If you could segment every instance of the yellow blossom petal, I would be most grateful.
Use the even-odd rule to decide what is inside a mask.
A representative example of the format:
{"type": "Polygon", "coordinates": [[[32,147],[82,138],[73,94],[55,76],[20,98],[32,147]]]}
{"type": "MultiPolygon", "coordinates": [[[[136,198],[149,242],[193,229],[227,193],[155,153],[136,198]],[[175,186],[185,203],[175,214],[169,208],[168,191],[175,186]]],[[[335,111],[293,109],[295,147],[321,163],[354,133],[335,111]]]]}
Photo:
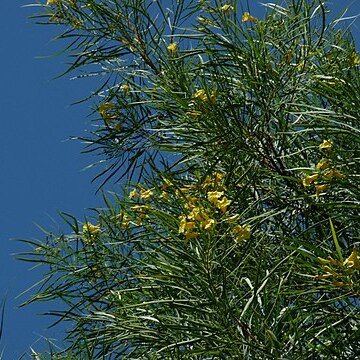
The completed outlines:
{"type": "Polygon", "coordinates": [[[318,173],[314,173],[314,174],[306,176],[307,177],[303,178],[302,182],[304,187],[310,186],[313,183],[319,178],[319,174],[318,173]]]}
{"type": "Polygon", "coordinates": [[[220,197],[221,197],[225,194],[224,193],[223,191],[212,191],[207,193],[207,197],[210,202],[216,204],[220,197]]]}
{"type": "Polygon", "coordinates": [[[342,266],[342,265],[341,261],[333,259],[333,258],[329,256],[327,259],[326,259],[319,257],[318,258],[319,261],[324,264],[331,264],[335,266],[342,266]]]}
{"type": "Polygon", "coordinates": [[[208,97],[204,89],[199,89],[201,90],[197,90],[193,95],[193,98],[198,99],[203,101],[207,101],[208,97]]]}
{"type": "Polygon", "coordinates": [[[106,111],[111,109],[115,107],[116,106],[112,103],[107,102],[102,104],[101,104],[98,109],[100,113],[106,112],[106,111]]]}
{"type": "Polygon", "coordinates": [[[349,56],[349,59],[350,63],[352,66],[356,66],[356,65],[360,64],[360,58],[357,52],[356,51],[352,52],[349,56]]]}
{"type": "Polygon", "coordinates": [[[225,11],[232,10],[233,8],[233,6],[229,4],[227,4],[225,5],[221,7],[220,6],[220,10],[225,11]]]}
{"type": "Polygon", "coordinates": [[[242,22],[251,21],[253,21],[251,22],[258,20],[255,17],[251,16],[249,12],[244,12],[242,16],[242,22]]]}
{"type": "Polygon", "coordinates": [[[167,47],[167,48],[172,55],[175,55],[177,51],[177,43],[175,42],[170,43],[167,47]]]}
{"type": "Polygon", "coordinates": [[[349,268],[356,269],[360,269],[360,260],[358,255],[357,252],[356,248],[354,247],[350,256],[344,261],[344,265],[348,267],[349,268]]]}
{"type": "Polygon", "coordinates": [[[325,140],[319,145],[319,149],[321,150],[330,151],[333,149],[334,144],[332,140],[330,139],[326,140],[325,140]]]}
{"type": "Polygon", "coordinates": [[[130,198],[138,197],[139,196],[136,189],[135,188],[129,193],[129,198],[132,199],[130,198]]]}
{"type": "Polygon", "coordinates": [[[143,189],[140,194],[139,197],[141,199],[149,200],[153,195],[154,194],[152,190],[148,189],[149,190],[145,190],[143,189]]]}
{"type": "Polygon", "coordinates": [[[194,207],[191,211],[189,215],[188,214],[188,219],[194,220],[197,221],[201,221],[208,217],[207,216],[204,211],[204,210],[198,207],[194,207]]]}
{"type": "Polygon", "coordinates": [[[173,186],[173,184],[170,180],[165,178],[166,179],[163,179],[164,184],[161,188],[161,190],[166,190],[168,188],[173,186]]]}
{"type": "Polygon", "coordinates": [[[234,8],[232,5],[228,4],[225,5],[219,8],[219,10],[225,12],[227,16],[228,15],[229,15],[231,10],[235,9],[234,8]]]}
{"type": "Polygon", "coordinates": [[[227,199],[228,198],[224,197],[216,203],[215,206],[224,213],[227,211],[228,207],[231,203],[231,200],[227,199]]]}
{"type": "Polygon", "coordinates": [[[209,230],[215,226],[215,220],[210,218],[209,218],[205,219],[205,220],[201,222],[201,226],[206,230],[209,230]]]}
{"type": "Polygon", "coordinates": [[[325,158],[324,158],[319,161],[320,162],[316,165],[316,169],[319,171],[322,170],[327,169],[331,166],[330,161],[329,159],[325,158]]]}
{"type": "Polygon", "coordinates": [[[192,97],[195,99],[197,99],[207,103],[214,104],[216,101],[216,95],[214,91],[213,91],[211,95],[209,97],[208,95],[204,89],[199,89],[194,93],[192,97]]]}
{"type": "Polygon", "coordinates": [[[47,5],[57,5],[57,0],[47,0],[46,6],[47,5]]]}
{"type": "Polygon", "coordinates": [[[187,234],[192,232],[192,230],[196,229],[196,227],[195,222],[191,221],[187,221],[189,220],[185,217],[187,216],[182,216],[180,221],[178,233],[181,234],[187,234]]]}
{"type": "Polygon", "coordinates": [[[335,169],[332,169],[327,171],[323,174],[324,179],[329,180],[331,180],[335,178],[343,178],[346,176],[335,169]]]}
{"type": "Polygon", "coordinates": [[[83,226],[83,231],[84,241],[88,243],[89,244],[91,244],[96,241],[99,236],[101,232],[100,225],[94,225],[89,222],[86,222],[83,226]]]}
{"type": "Polygon", "coordinates": [[[120,87],[121,89],[122,91],[123,89],[124,94],[129,93],[127,92],[131,89],[130,88],[129,84],[125,84],[120,87]]]}
{"type": "Polygon", "coordinates": [[[245,241],[249,239],[251,234],[251,229],[250,225],[246,225],[242,226],[243,225],[236,225],[232,230],[233,234],[235,235],[236,241],[240,243],[245,241]]]}
{"type": "Polygon", "coordinates": [[[316,280],[317,279],[326,279],[332,276],[333,275],[329,273],[325,273],[327,274],[315,275],[316,280]]]}
{"type": "Polygon", "coordinates": [[[136,205],[131,207],[131,211],[132,210],[136,212],[139,219],[139,220],[145,218],[149,211],[149,206],[147,205],[139,204],[141,205],[136,205]]]}
{"type": "Polygon", "coordinates": [[[323,184],[321,185],[317,185],[315,188],[316,196],[317,196],[321,193],[326,191],[329,187],[329,184],[323,184]]]}
{"type": "Polygon", "coordinates": [[[111,103],[107,102],[105,103],[100,105],[98,109],[99,112],[102,117],[108,124],[112,122],[111,121],[117,118],[117,116],[108,112],[109,110],[115,107],[115,105],[111,103]]]}
{"type": "Polygon", "coordinates": [[[332,276],[336,276],[339,274],[336,272],[328,266],[324,266],[323,269],[329,274],[334,275],[332,276]]]}

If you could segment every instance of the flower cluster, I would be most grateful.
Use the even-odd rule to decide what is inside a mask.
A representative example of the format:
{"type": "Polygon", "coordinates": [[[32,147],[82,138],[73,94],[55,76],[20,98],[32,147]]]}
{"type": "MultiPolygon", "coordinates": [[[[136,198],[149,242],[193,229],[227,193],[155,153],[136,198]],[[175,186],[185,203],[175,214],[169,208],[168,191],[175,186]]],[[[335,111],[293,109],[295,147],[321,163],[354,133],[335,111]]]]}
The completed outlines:
{"type": "Polygon", "coordinates": [[[178,190],[178,196],[181,196],[185,201],[185,214],[180,217],[179,228],[178,233],[184,235],[186,239],[198,238],[201,234],[207,233],[215,229],[218,224],[226,225],[231,228],[231,233],[235,240],[240,243],[250,238],[251,230],[249,225],[242,225],[238,224],[239,214],[232,215],[228,212],[232,201],[226,195],[226,187],[224,183],[224,174],[218,172],[207,176],[204,180],[200,181],[193,186],[184,187],[178,190]]]}
{"type": "Polygon", "coordinates": [[[90,245],[91,245],[97,241],[101,233],[100,224],[94,225],[89,222],[87,222],[83,225],[82,232],[82,237],[85,242],[90,245]]]}
{"type": "Polygon", "coordinates": [[[323,266],[322,267],[323,274],[314,276],[318,279],[326,280],[330,280],[332,285],[349,290],[355,295],[360,296],[359,289],[355,289],[358,281],[354,281],[353,276],[360,268],[360,260],[359,256],[355,247],[354,247],[351,253],[348,258],[343,261],[334,259],[330,256],[326,259],[318,257],[318,259],[323,266]]]}
{"type": "Polygon", "coordinates": [[[214,91],[211,92],[211,94],[208,94],[204,89],[200,89],[196,91],[192,96],[193,99],[201,101],[207,103],[211,104],[215,104],[216,100],[216,92],[214,91]]]}
{"type": "Polygon", "coordinates": [[[351,66],[356,66],[360,64],[360,58],[357,52],[355,51],[353,51],[348,57],[348,59],[350,63],[351,66]]]}
{"type": "Polygon", "coordinates": [[[150,205],[150,201],[154,198],[155,194],[155,189],[150,189],[146,188],[139,183],[129,194],[129,199],[136,199],[138,200],[135,205],[131,206],[131,210],[135,213],[136,219],[136,224],[141,225],[146,217],[150,212],[151,208],[150,205]]]}
{"type": "Polygon", "coordinates": [[[122,229],[128,229],[130,224],[128,216],[125,212],[122,212],[116,215],[111,217],[111,219],[115,221],[122,229]]]}
{"type": "MultiPolygon", "coordinates": [[[[314,166],[316,171],[311,174],[307,175],[302,179],[302,183],[304,187],[309,187],[313,185],[315,186],[315,193],[317,197],[319,194],[326,191],[330,186],[329,181],[336,179],[340,179],[346,177],[334,167],[331,161],[328,157],[324,157],[314,166]]],[[[319,149],[329,154],[333,149],[334,144],[332,140],[325,140],[319,145],[319,149]]]]}
{"type": "MultiPolygon", "coordinates": [[[[116,107],[114,103],[106,102],[105,102],[98,107],[98,111],[103,119],[107,126],[111,126],[114,121],[118,118],[118,116],[116,112],[116,107]]],[[[121,86],[121,88],[124,92],[125,95],[129,90],[129,85],[126,84],[121,86]]],[[[122,125],[120,121],[118,121],[114,126],[114,128],[118,131],[120,131],[122,125]]]]}
{"type": "Polygon", "coordinates": [[[175,42],[170,43],[167,47],[167,49],[173,57],[174,56],[177,54],[177,43],[175,42]]]}
{"type": "Polygon", "coordinates": [[[202,231],[208,232],[212,230],[216,223],[216,220],[212,217],[211,210],[203,206],[201,200],[195,197],[187,197],[187,202],[185,208],[189,211],[187,215],[180,216],[179,230],[179,234],[184,234],[186,239],[189,239],[198,237],[202,231]]]}

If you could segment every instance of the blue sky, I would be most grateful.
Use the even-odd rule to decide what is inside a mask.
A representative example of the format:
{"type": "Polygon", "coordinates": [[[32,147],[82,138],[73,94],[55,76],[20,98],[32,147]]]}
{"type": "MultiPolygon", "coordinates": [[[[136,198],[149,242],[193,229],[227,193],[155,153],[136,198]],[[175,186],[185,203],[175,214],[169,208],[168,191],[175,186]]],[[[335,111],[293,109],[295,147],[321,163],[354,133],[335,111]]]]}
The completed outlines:
{"type": "MultiPolygon", "coordinates": [[[[28,250],[25,244],[11,239],[43,239],[43,233],[36,227],[35,222],[47,229],[56,229],[61,222],[57,214],[61,211],[66,211],[82,219],[85,213],[85,209],[102,205],[100,196],[95,196],[96,184],[89,183],[96,172],[80,170],[97,159],[89,155],[80,154],[82,147],[80,143],[66,140],[71,136],[83,134],[85,129],[90,127],[89,111],[86,104],[71,106],[70,104],[88,95],[90,91],[95,89],[100,80],[92,79],[69,81],[68,77],[52,80],[66,68],[64,55],[39,59],[35,56],[50,55],[60,51],[64,43],[49,41],[62,29],[56,26],[47,26],[33,25],[27,17],[35,11],[30,8],[22,8],[28,1],[6,0],[1,3],[0,26],[3,36],[0,44],[2,75],[0,84],[1,120],[2,140],[0,144],[0,197],[0,239],[1,243],[0,262],[0,300],[7,292],[7,302],[4,333],[0,348],[4,350],[4,359],[16,359],[31,346],[40,349],[37,342],[41,335],[57,337],[57,329],[46,330],[52,319],[35,314],[54,308],[51,304],[33,305],[20,309],[16,308],[26,297],[14,298],[40,279],[41,269],[30,270],[32,264],[16,261],[13,254],[28,250]]],[[[356,0],[351,5],[348,15],[360,14],[360,3],[356,0]]],[[[353,32],[359,44],[359,21],[353,26],[353,32]]],[[[340,11],[341,7],[351,3],[347,0],[334,4],[336,11],[340,11]]]]}

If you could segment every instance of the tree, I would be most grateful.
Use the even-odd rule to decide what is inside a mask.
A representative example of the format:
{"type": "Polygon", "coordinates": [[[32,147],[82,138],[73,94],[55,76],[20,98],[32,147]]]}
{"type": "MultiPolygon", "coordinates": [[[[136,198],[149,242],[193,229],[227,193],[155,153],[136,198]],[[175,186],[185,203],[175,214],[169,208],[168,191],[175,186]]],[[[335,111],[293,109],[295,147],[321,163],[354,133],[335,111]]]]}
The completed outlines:
{"type": "Polygon", "coordinates": [[[68,70],[107,77],[102,86],[91,96],[95,127],[88,138],[79,138],[87,143],[86,151],[96,151],[107,164],[99,174],[101,185],[121,182],[121,191],[104,193],[104,206],[83,222],[68,214],[62,216],[69,229],[62,234],[47,233],[44,241],[26,241],[34,248],[22,257],[48,267],[48,274],[28,302],[61,299],[66,309],[52,313],[70,324],[64,350],[51,349],[51,359],[351,359],[360,354],[359,288],[360,261],[357,249],[359,242],[359,150],[360,60],[350,33],[338,19],[330,21],[326,2],[319,0],[288,0],[277,4],[266,3],[264,15],[257,17],[239,2],[201,1],[155,1],[49,0],[37,16],[64,29],[59,38],[68,40],[67,47],[72,63],[68,70]]]}

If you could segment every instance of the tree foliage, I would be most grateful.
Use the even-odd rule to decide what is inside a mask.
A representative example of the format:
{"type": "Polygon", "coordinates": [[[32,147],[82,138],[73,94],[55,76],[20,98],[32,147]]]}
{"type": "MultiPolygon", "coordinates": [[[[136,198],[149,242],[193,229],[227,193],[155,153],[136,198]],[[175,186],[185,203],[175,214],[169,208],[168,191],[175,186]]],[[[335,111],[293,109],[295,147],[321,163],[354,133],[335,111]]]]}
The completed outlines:
{"type": "Polygon", "coordinates": [[[52,313],[68,323],[64,349],[51,349],[51,359],[349,359],[360,355],[360,307],[359,214],[360,207],[359,156],[360,59],[350,32],[339,18],[331,21],[327,4],[320,0],[288,0],[276,3],[264,3],[258,17],[241,2],[202,1],[98,0],[48,0],[36,17],[41,22],[58,24],[63,31],[58,38],[66,40],[71,65],[68,70],[82,76],[98,76],[102,83],[90,98],[94,121],[88,137],[79,139],[86,142],[86,150],[100,155],[100,184],[120,183],[119,191],[104,192],[104,205],[83,221],[65,213],[62,217],[70,229],[60,234],[48,233],[43,241],[25,241],[33,248],[21,258],[45,265],[47,273],[28,302],[61,299],[65,308],[52,313]]]}

